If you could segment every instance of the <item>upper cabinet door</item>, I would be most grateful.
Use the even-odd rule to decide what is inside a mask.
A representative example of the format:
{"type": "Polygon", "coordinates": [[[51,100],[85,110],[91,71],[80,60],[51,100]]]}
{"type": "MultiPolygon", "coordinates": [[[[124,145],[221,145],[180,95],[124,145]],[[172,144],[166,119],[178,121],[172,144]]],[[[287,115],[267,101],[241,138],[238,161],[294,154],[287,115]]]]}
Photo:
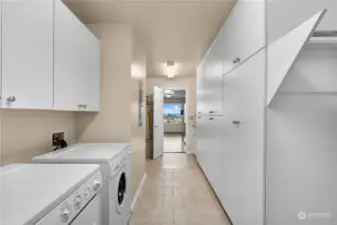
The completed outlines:
{"type": "Polygon", "coordinates": [[[239,0],[234,7],[230,15],[222,27],[213,45],[214,47],[216,56],[223,61],[223,74],[227,74],[230,70],[239,65],[244,61],[255,53],[260,49],[266,46],[266,33],[265,10],[265,0],[257,0],[253,1],[249,0],[239,0]]]}
{"type": "Polygon", "coordinates": [[[206,61],[204,79],[205,90],[206,88],[204,100],[205,102],[205,111],[204,113],[208,115],[222,115],[222,71],[223,73],[222,66],[222,62],[214,53],[214,48],[212,48],[208,55],[206,57],[206,61]]]}
{"type": "Polygon", "coordinates": [[[79,21],[77,17],[67,8],[61,0],[55,0],[55,29],[54,72],[54,109],[59,110],[84,111],[90,110],[93,111],[97,111],[99,107],[99,42],[89,31],[87,27],[79,21]]]}
{"type": "Polygon", "coordinates": [[[199,65],[196,72],[196,87],[197,105],[197,114],[200,115],[205,114],[206,111],[204,99],[205,93],[205,87],[204,74],[205,70],[204,66],[204,59],[199,65]]]}
{"type": "Polygon", "coordinates": [[[21,1],[15,0],[3,0],[2,3],[2,108],[9,108],[44,109],[52,109],[53,105],[53,0],[25,0],[21,1]]]}
{"type": "Polygon", "coordinates": [[[81,58],[84,69],[81,75],[81,79],[82,89],[80,97],[80,101],[83,105],[85,111],[99,111],[100,105],[100,42],[85,26],[86,35],[82,37],[85,47],[83,54],[81,58]]]}

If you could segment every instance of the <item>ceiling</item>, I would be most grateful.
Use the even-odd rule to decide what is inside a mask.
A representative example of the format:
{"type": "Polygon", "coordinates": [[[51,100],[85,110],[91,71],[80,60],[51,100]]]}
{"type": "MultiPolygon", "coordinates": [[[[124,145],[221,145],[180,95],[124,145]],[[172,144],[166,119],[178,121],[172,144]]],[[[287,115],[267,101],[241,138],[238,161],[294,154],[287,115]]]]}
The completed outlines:
{"type": "Polygon", "coordinates": [[[132,24],[143,41],[147,52],[147,73],[148,77],[167,76],[165,64],[168,60],[175,62],[176,76],[195,76],[195,70],[217,33],[220,27],[226,19],[236,0],[132,0],[64,0],[70,9],[85,23],[99,23],[126,22],[132,24]]]}

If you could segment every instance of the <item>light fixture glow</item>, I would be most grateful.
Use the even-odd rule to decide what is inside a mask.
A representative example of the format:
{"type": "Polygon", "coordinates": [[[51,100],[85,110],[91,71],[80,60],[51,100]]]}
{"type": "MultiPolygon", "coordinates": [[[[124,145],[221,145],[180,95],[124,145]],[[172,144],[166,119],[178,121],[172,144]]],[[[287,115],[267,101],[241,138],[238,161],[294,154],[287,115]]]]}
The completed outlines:
{"type": "Polygon", "coordinates": [[[167,64],[167,75],[169,79],[173,79],[175,74],[175,65],[173,61],[168,61],[167,64]]]}
{"type": "Polygon", "coordinates": [[[164,92],[166,94],[173,95],[174,93],[174,91],[169,89],[165,89],[164,92]]]}

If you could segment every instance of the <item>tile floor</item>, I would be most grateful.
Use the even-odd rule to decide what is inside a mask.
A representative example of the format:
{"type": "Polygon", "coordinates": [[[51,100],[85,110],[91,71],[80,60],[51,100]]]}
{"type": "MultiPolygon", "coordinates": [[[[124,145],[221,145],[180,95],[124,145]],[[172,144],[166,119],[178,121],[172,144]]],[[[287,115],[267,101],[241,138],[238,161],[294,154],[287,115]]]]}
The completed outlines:
{"type": "Polygon", "coordinates": [[[164,136],[164,152],[167,153],[176,153],[183,152],[184,145],[183,142],[183,134],[165,133],[164,136]]]}
{"type": "Polygon", "coordinates": [[[231,225],[224,212],[202,172],[198,166],[193,155],[174,153],[169,153],[156,160],[151,160],[147,161],[147,179],[140,198],[136,204],[134,210],[133,215],[130,221],[129,225],[231,225]]]}

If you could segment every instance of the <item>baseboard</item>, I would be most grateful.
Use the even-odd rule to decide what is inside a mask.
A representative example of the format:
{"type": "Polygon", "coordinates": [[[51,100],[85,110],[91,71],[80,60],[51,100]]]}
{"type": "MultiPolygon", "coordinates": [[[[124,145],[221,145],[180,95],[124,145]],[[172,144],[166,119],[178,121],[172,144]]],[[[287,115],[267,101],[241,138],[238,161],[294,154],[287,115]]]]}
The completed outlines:
{"type": "Polygon", "coordinates": [[[134,207],[136,203],[142,192],[143,186],[144,186],[147,175],[145,172],[140,183],[137,190],[132,202],[131,207],[131,212],[133,212],[134,207]]]}

